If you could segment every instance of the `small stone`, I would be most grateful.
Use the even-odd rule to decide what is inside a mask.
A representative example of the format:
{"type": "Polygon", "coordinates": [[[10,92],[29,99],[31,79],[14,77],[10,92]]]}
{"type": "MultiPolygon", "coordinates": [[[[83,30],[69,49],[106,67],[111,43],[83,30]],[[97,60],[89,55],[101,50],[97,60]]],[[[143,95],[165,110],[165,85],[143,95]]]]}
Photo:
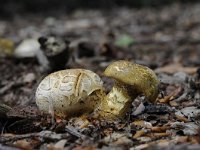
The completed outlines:
{"type": "Polygon", "coordinates": [[[178,72],[173,75],[175,77],[176,81],[181,82],[179,83],[184,82],[188,79],[188,78],[187,74],[183,72],[178,72]]]}
{"type": "Polygon", "coordinates": [[[23,78],[23,82],[26,83],[30,83],[36,80],[36,77],[34,73],[30,73],[26,74],[23,78]]]}
{"type": "Polygon", "coordinates": [[[14,52],[14,56],[18,58],[24,58],[31,57],[35,57],[37,53],[40,49],[40,46],[38,42],[36,41],[38,40],[32,39],[27,39],[23,41],[22,41],[15,50],[14,52]]]}

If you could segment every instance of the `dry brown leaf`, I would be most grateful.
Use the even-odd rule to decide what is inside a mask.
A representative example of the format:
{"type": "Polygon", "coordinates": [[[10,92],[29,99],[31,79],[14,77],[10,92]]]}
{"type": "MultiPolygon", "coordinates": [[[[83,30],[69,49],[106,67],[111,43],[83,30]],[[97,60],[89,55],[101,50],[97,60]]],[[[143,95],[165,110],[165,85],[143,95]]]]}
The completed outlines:
{"type": "Polygon", "coordinates": [[[84,128],[86,128],[90,123],[88,120],[86,115],[83,115],[79,117],[74,120],[74,122],[75,126],[81,129],[84,128]]]}
{"type": "Polygon", "coordinates": [[[174,91],[170,93],[170,94],[159,100],[160,103],[169,103],[172,99],[173,101],[174,97],[176,97],[179,93],[179,91],[180,93],[182,89],[183,88],[179,87],[174,91]]]}
{"type": "Polygon", "coordinates": [[[169,104],[170,106],[175,107],[179,106],[179,104],[175,101],[170,101],[169,104]]]}
{"type": "Polygon", "coordinates": [[[167,130],[171,127],[167,126],[163,126],[159,127],[153,127],[150,129],[154,132],[162,132],[167,130]]]}
{"type": "Polygon", "coordinates": [[[153,125],[149,122],[148,122],[141,120],[137,120],[131,123],[134,124],[136,126],[144,127],[147,128],[151,128],[152,126],[153,125]]]}
{"type": "Polygon", "coordinates": [[[117,140],[113,142],[115,145],[132,145],[132,140],[130,139],[126,136],[123,136],[117,139],[117,140]]]}
{"type": "Polygon", "coordinates": [[[167,103],[175,97],[173,96],[175,93],[176,92],[172,92],[170,95],[166,96],[158,101],[161,103],[167,103]]]}
{"type": "Polygon", "coordinates": [[[168,146],[171,141],[169,140],[167,140],[163,139],[165,140],[160,140],[153,142],[151,142],[151,145],[155,144],[160,146],[163,147],[168,146]]]}
{"type": "Polygon", "coordinates": [[[174,140],[175,141],[178,143],[184,143],[188,142],[188,136],[176,136],[174,140]]]}
{"type": "Polygon", "coordinates": [[[199,143],[195,136],[191,136],[193,137],[189,137],[189,142],[192,144],[199,144],[199,143]]]}
{"type": "Polygon", "coordinates": [[[130,150],[141,150],[145,149],[149,147],[149,144],[143,144],[130,148],[130,150]]]}
{"type": "Polygon", "coordinates": [[[150,133],[146,135],[150,137],[152,138],[156,138],[165,137],[172,135],[169,133],[164,132],[160,133],[150,133]]]}
{"type": "Polygon", "coordinates": [[[173,140],[177,142],[175,143],[187,143],[188,142],[192,144],[198,144],[198,138],[197,140],[196,136],[178,136],[173,140]]]}
{"type": "Polygon", "coordinates": [[[168,140],[162,139],[164,140],[159,140],[150,142],[147,144],[142,144],[138,146],[132,148],[129,150],[140,150],[147,149],[152,145],[157,145],[163,147],[168,146],[170,142],[171,143],[174,141],[168,140]]]}
{"type": "Polygon", "coordinates": [[[180,64],[176,63],[178,64],[170,64],[160,68],[156,69],[155,72],[158,73],[165,72],[163,73],[173,74],[177,72],[184,72],[188,74],[195,74],[198,68],[199,67],[184,67],[180,64]]]}
{"type": "Polygon", "coordinates": [[[196,137],[195,137],[198,143],[200,144],[200,128],[197,129],[197,133],[198,133],[196,137]]]}
{"type": "Polygon", "coordinates": [[[137,131],[134,135],[133,138],[135,138],[135,139],[140,137],[146,134],[147,133],[143,130],[141,130],[137,131]]]}
{"type": "Polygon", "coordinates": [[[71,149],[74,150],[95,150],[97,149],[92,146],[85,147],[77,146],[78,147],[71,149]]]}
{"type": "Polygon", "coordinates": [[[29,145],[32,144],[25,139],[22,140],[19,140],[14,143],[14,145],[20,148],[20,149],[27,150],[32,150],[31,146],[29,145]]]}
{"type": "Polygon", "coordinates": [[[186,117],[178,115],[175,115],[178,120],[181,121],[185,122],[189,122],[189,121],[186,117]]]}

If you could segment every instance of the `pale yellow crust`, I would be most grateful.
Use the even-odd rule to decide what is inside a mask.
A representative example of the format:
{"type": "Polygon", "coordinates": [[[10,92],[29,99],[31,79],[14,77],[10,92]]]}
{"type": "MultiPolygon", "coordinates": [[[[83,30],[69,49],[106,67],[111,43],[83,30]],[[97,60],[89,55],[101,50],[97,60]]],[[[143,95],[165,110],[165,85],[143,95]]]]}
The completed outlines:
{"type": "Polygon", "coordinates": [[[71,115],[75,115],[80,113],[92,111],[96,106],[99,102],[100,97],[97,97],[96,92],[99,92],[103,90],[103,83],[98,75],[93,72],[89,70],[81,69],[66,69],[68,70],[64,70],[53,73],[44,78],[39,85],[36,91],[36,104],[38,105],[39,109],[47,113],[54,111],[55,115],[63,117],[71,115]],[[90,94],[92,98],[88,98],[90,97],[90,94]]]}

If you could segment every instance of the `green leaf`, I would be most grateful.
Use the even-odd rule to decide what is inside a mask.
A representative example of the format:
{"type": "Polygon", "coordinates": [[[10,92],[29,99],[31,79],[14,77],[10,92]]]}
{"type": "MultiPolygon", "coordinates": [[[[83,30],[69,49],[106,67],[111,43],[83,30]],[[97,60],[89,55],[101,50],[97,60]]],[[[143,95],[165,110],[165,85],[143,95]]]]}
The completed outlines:
{"type": "Polygon", "coordinates": [[[121,37],[115,41],[115,44],[116,46],[125,47],[129,46],[134,43],[134,39],[131,37],[127,35],[125,35],[121,37]]]}

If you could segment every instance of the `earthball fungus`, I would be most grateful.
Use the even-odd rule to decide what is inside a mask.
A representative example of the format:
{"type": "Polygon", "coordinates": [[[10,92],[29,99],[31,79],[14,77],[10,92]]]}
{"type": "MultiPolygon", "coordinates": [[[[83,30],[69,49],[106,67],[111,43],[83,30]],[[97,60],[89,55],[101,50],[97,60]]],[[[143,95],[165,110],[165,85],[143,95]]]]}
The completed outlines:
{"type": "Polygon", "coordinates": [[[155,102],[158,95],[158,88],[159,82],[154,72],[150,68],[137,64],[127,61],[121,60],[112,63],[106,68],[104,72],[105,76],[109,77],[115,80],[115,83],[113,87],[110,92],[106,94],[103,87],[103,83],[99,76],[93,72],[89,70],[81,69],[68,69],[56,72],[49,75],[41,81],[37,89],[36,94],[36,104],[38,105],[39,109],[47,113],[52,111],[56,116],[65,117],[69,117],[75,115],[92,112],[93,111],[97,114],[104,118],[114,119],[115,118],[122,117],[130,110],[132,101],[139,95],[143,94],[148,102],[155,102]]]}
{"type": "Polygon", "coordinates": [[[99,105],[99,98],[100,100],[102,96],[101,94],[103,90],[103,83],[99,76],[93,72],[89,70],[81,69],[65,69],[67,70],[63,70],[55,72],[49,75],[42,80],[38,87],[36,91],[36,103],[40,110],[45,111],[43,112],[49,113],[53,112],[56,116],[62,117],[66,117],[80,114],[93,111],[95,107],[99,105]]]}

